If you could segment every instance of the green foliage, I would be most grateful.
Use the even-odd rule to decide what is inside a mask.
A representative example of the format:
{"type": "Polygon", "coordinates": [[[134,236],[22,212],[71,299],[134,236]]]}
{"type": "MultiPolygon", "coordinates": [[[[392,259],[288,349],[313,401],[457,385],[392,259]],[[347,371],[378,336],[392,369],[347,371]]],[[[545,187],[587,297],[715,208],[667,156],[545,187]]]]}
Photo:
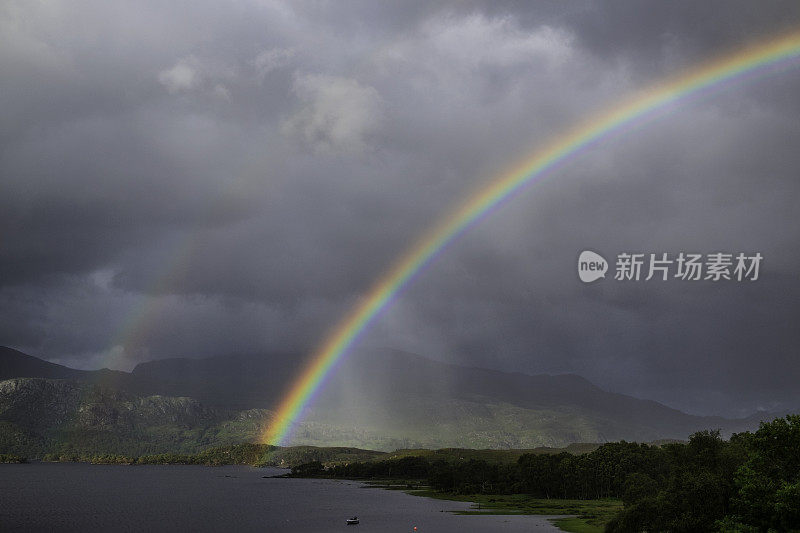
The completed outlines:
{"type": "Polygon", "coordinates": [[[354,479],[373,479],[388,480],[392,479],[409,480],[426,479],[430,475],[431,463],[424,457],[407,456],[400,458],[375,461],[347,463],[330,465],[326,469],[320,461],[314,461],[300,465],[292,469],[292,475],[299,477],[320,477],[354,479]]]}
{"type": "Polygon", "coordinates": [[[662,476],[645,478],[639,475],[628,478],[623,496],[626,508],[608,527],[609,531],[632,532],[645,530],[653,531],[693,532],[714,530],[715,522],[723,518],[729,510],[731,498],[734,492],[733,475],[743,460],[743,451],[737,443],[724,441],[717,432],[704,431],[692,435],[688,444],[668,444],[663,447],[664,465],[669,468],[662,476]]]}
{"type": "Polygon", "coordinates": [[[46,453],[42,458],[43,461],[48,462],[89,462],[89,457],[72,454],[46,453]]]}
{"type": "Polygon", "coordinates": [[[135,459],[133,464],[144,464],[159,465],[172,464],[215,466],[228,465],[245,465],[258,466],[262,463],[264,456],[275,450],[277,447],[264,444],[245,443],[243,444],[208,448],[196,454],[179,454],[165,453],[141,456],[135,459]]]}
{"type": "Polygon", "coordinates": [[[257,439],[270,412],[265,410],[236,411],[206,406],[190,398],[159,396],[138,396],[122,391],[79,382],[30,378],[18,378],[0,394],[0,452],[42,458],[48,454],[75,456],[87,458],[99,453],[132,457],[165,453],[193,454],[213,446],[231,445],[257,439]]]}
{"type": "MultiPolygon", "coordinates": [[[[657,482],[666,478],[668,453],[660,447],[622,442],[606,444],[587,454],[577,455],[566,453],[521,453],[515,462],[499,461],[500,455],[492,455],[493,461],[473,458],[463,450],[446,454],[426,453],[421,456],[391,454],[389,459],[324,466],[320,462],[314,462],[293,470],[293,476],[391,480],[426,480],[430,487],[441,494],[468,496],[473,499],[485,495],[490,495],[497,500],[503,495],[525,494],[527,499],[593,500],[607,498],[621,498],[625,493],[632,501],[643,495],[654,495],[657,489],[657,482]]],[[[582,517],[582,523],[598,522],[594,526],[601,525],[611,518],[610,513],[605,513],[600,522],[595,514],[582,517]]]]}
{"type": "Polygon", "coordinates": [[[791,415],[783,419],[777,419],[770,423],[763,423],[755,434],[748,434],[739,438],[748,451],[747,461],[735,473],[735,482],[738,492],[733,500],[733,505],[737,519],[741,523],[755,527],[763,531],[770,529],[781,531],[800,529],[800,415],[791,415]]]}
{"type": "Polygon", "coordinates": [[[23,457],[12,454],[0,454],[0,464],[21,463],[25,463],[28,461],[23,457]]]}
{"type": "Polygon", "coordinates": [[[638,472],[650,479],[661,479],[665,476],[664,451],[658,447],[632,443],[621,442],[602,445],[593,451],[582,455],[574,455],[564,452],[556,454],[522,454],[514,464],[494,463],[474,459],[459,462],[447,461],[432,462],[429,483],[437,490],[459,494],[502,494],[525,493],[540,498],[583,499],[619,498],[623,495],[627,476],[638,472]]]}
{"type": "Polygon", "coordinates": [[[800,530],[800,415],[792,415],[761,425],[757,432],[735,435],[726,443],[717,432],[700,432],[693,435],[688,444],[669,444],[664,446],[667,476],[645,478],[639,473],[628,476],[622,497],[626,507],[607,527],[607,531],[618,532],[661,531],[683,532],[706,531],[747,532],[792,531],[800,530]]]}
{"type": "Polygon", "coordinates": [[[128,457],[122,455],[108,454],[93,455],[88,461],[92,464],[123,465],[130,465],[135,463],[137,459],[128,457]]]}
{"type": "Polygon", "coordinates": [[[603,533],[603,527],[587,523],[584,519],[577,517],[573,517],[571,518],[565,518],[552,520],[553,524],[557,526],[560,530],[572,533],[603,533]]]}
{"type": "Polygon", "coordinates": [[[631,505],[636,502],[654,498],[658,492],[658,482],[653,479],[650,475],[642,472],[633,472],[627,476],[623,487],[622,498],[624,504],[631,505]]]}
{"type": "Polygon", "coordinates": [[[399,449],[389,453],[387,458],[397,458],[409,456],[424,457],[432,461],[439,459],[451,462],[474,460],[482,460],[493,463],[515,463],[523,455],[529,454],[540,455],[567,453],[575,455],[592,452],[602,445],[591,443],[579,443],[570,445],[564,448],[542,447],[527,449],[479,449],[457,448],[425,449],[399,449]]]}
{"type": "Polygon", "coordinates": [[[609,499],[598,500],[558,499],[543,499],[524,494],[496,495],[464,494],[460,495],[429,490],[415,490],[410,494],[433,498],[469,502],[473,502],[473,510],[457,514],[526,514],[549,515],[574,515],[576,517],[553,521],[561,528],[566,531],[576,531],[595,532],[602,531],[605,524],[622,508],[622,504],[619,500],[609,499]]]}
{"type": "Polygon", "coordinates": [[[136,458],[135,464],[146,465],[160,465],[177,464],[181,465],[196,464],[202,464],[197,461],[197,456],[193,455],[188,455],[164,453],[164,454],[147,455],[136,458]]]}
{"type": "Polygon", "coordinates": [[[388,453],[347,447],[330,447],[296,446],[282,448],[273,446],[271,450],[264,454],[255,466],[271,466],[290,467],[314,461],[318,461],[328,466],[358,462],[368,462],[385,458],[388,453]]]}
{"type": "Polygon", "coordinates": [[[327,465],[348,464],[353,458],[369,462],[378,457],[384,457],[386,453],[352,448],[319,448],[306,446],[284,448],[266,444],[244,443],[243,444],[209,447],[195,454],[171,453],[148,454],[137,456],[108,453],[87,453],[53,452],[42,455],[43,461],[60,462],[89,462],[99,464],[132,464],[165,465],[169,464],[214,466],[229,465],[272,466],[288,466],[293,467],[314,461],[327,465]]]}
{"type": "Polygon", "coordinates": [[[292,468],[292,475],[300,477],[313,477],[318,476],[324,474],[325,470],[322,464],[318,461],[313,461],[311,462],[302,464],[292,468]]]}

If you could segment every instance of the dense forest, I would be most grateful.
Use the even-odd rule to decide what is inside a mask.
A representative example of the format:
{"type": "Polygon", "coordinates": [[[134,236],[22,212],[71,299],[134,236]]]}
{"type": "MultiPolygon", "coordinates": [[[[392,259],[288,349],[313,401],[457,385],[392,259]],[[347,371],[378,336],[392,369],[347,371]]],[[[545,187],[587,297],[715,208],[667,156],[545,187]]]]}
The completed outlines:
{"type": "Polygon", "coordinates": [[[369,479],[423,479],[436,491],[453,494],[526,494],[539,498],[582,499],[620,498],[625,506],[605,527],[608,532],[666,531],[679,532],[717,531],[759,532],[778,531],[800,531],[800,414],[762,424],[758,431],[733,435],[730,440],[723,440],[718,431],[704,431],[693,434],[687,443],[671,443],[660,446],[622,442],[608,443],[589,453],[578,455],[563,453],[552,455],[523,454],[515,463],[506,464],[477,459],[461,461],[433,460],[423,457],[407,457],[326,467],[316,461],[293,468],[292,475],[369,479]]]}

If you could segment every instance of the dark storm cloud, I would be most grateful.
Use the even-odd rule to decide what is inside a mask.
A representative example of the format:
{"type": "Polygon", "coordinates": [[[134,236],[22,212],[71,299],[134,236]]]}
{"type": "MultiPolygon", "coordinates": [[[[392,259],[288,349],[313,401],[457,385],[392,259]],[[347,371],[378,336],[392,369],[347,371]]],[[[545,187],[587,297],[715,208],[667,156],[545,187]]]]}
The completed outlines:
{"type": "MultiPolygon", "coordinates": [[[[0,304],[0,342],[72,365],[130,367],[142,359],[238,352],[309,350],[416,237],[469,191],[594,112],[693,63],[800,25],[795,2],[549,2],[339,3],[249,2],[6,4],[0,14],[0,304]]],[[[696,412],[728,412],[798,405],[797,317],[800,227],[793,220],[799,185],[800,81],[796,68],[710,95],[641,130],[587,151],[466,234],[422,274],[364,339],[364,346],[388,345],[459,363],[530,372],[575,372],[613,390],[654,398],[696,412]],[[576,255],[586,247],[610,256],[622,251],[761,252],[766,257],[762,279],[750,285],[677,282],[581,285],[574,272],[576,255]]]]}
{"type": "MultiPolygon", "coordinates": [[[[560,21],[572,29],[582,46],[597,56],[611,62],[623,61],[648,75],[664,74],[673,69],[735,49],[796,28],[800,15],[800,5],[791,1],[775,1],[756,3],[745,0],[716,0],[701,2],[686,0],[665,3],[630,0],[607,0],[584,4],[581,9],[565,9],[560,21]]],[[[528,15],[529,23],[537,24],[537,16],[528,15]]]]}

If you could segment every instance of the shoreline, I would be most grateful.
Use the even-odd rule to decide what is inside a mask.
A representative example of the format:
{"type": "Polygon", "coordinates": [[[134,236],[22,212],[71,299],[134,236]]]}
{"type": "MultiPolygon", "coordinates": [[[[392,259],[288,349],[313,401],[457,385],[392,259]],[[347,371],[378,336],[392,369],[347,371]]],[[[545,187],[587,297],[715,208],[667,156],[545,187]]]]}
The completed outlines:
{"type": "Polygon", "coordinates": [[[588,500],[566,499],[549,499],[535,498],[525,494],[498,495],[494,494],[463,494],[445,493],[432,490],[424,483],[417,483],[415,487],[408,488],[413,484],[405,481],[399,483],[388,480],[366,480],[352,479],[351,481],[363,483],[363,488],[374,488],[386,490],[398,490],[413,496],[448,501],[472,503],[472,509],[459,511],[448,511],[454,514],[478,516],[485,515],[528,515],[545,516],[555,526],[563,531],[581,533],[600,533],[604,531],[604,526],[622,507],[622,500],[610,499],[588,500]]]}

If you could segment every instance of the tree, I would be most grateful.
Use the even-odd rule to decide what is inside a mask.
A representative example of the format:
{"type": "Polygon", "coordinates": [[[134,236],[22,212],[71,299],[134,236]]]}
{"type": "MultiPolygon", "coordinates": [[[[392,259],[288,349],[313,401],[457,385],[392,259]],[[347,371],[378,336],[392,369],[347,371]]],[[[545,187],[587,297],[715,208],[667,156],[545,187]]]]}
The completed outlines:
{"type": "Polygon", "coordinates": [[[800,415],[790,415],[785,418],[762,424],[754,434],[738,437],[748,449],[748,459],[735,474],[735,483],[738,491],[733,500],[733,507],[739,522],[758,528],[761,532],[771,529],[784,531],[800,529],[800,415]]]}

